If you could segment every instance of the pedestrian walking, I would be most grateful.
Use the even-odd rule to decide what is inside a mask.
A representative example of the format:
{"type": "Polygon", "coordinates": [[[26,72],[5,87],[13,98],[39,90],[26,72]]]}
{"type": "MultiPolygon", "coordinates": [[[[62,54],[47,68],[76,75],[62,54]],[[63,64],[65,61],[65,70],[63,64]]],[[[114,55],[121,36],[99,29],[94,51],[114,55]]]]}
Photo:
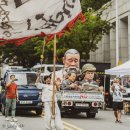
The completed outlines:
{"type": "Polygon", "coordinates": [[[10,78],[10,82],[9,80],[6,84],[6,99],[5,114],[5,120],[7,121],[11,120],[8,118],[9,114],[9,110],[11,107],[11,111],[12,121],[17,121],[16,117],[15,119],[16,105],[16,101],[20,100],[18,98],[18,92],[17,85],[15,81],[17,81],[17,78],[16,80],[15,75],[11,75],[10,78]]]}
{"type": "Polygon", "coordinates": [[[113,107],[114,113],[116,120],[115,122],[118,123],[122,123],[121,118],[121,110],[123,110],[123,94],[122,96],[123,87],[120,83],[120,78],[115,78],[111,87],[111,88],[113,92],[113,107]]]}

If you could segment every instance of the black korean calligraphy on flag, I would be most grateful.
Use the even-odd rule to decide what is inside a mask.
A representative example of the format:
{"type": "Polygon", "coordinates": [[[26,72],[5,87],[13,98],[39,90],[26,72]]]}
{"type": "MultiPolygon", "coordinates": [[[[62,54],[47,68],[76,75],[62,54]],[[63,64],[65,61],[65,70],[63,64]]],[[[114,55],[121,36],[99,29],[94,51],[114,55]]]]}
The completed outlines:
{"type": "Polygon", "coordinates": [[[0,0],[0,40],[2,40],[13,41],[18,40],[22,42],[18,44],[20,44],[25,40],[31,37],[36,36],[44,35],[51,39],[55,33],[60,36],[64,35],[64,30],[68,27],[73,27],[73,26],[78,18],[80,18],[84,21],[84,18],[81,12],[80,0],[0,0]]]}

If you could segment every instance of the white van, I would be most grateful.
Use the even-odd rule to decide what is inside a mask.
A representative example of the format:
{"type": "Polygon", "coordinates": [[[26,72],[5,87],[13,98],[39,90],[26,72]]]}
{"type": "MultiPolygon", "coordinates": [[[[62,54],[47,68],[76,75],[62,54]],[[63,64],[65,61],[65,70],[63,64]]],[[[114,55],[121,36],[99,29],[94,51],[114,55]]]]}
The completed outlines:
{"type": "MultiPolygon", "coordinates": [[[[32,70],[35,71],[41,70],[41,76],[49,75],[49,74],[53,73],[53,69],[54,65],[52,64],[41,64],[43,65],[39,64],[34,66],[33,65],[32,70]]],[[[61,70],[63,67],[63,65],[60,65],[56,64],[56,71],[61,70]]]]}

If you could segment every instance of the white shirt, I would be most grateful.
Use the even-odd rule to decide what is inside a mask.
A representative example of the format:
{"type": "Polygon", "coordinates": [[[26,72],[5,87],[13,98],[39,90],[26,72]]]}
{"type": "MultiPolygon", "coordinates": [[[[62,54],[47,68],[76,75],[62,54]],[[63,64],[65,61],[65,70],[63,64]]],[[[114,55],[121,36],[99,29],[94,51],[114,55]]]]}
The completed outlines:
{"type": "Polygon", "coordinates": [[[123,100],[123,96],[121,90],[120,92],[120,88],[119,85],[115,84],[114,83],[115,89],[114,87],[113,97],[113,101],[118,102],[122,102],[123,100]]]}
{"type": "MultiPolygon", "coordinates": [[[[45,102],[51,102],[52,101],[53,89],[53,85],[51,85],[40,83],[38,83],[36,84],[37,88],[42,89],[42,101],[45,102]]],[[[55,101],[57,101],[56,96],[55,94],[55,101]]]]}

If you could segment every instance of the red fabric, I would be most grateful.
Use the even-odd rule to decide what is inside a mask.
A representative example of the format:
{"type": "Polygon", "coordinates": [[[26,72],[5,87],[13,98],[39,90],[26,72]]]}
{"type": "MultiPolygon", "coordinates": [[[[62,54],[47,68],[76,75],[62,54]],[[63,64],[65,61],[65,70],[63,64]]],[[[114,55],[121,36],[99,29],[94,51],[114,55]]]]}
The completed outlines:
{"type": "Polygon", "coordinates": [[[16,99],[16,95],[17,85],[15,83],[11,83],[11,84],[8,88],[7,86],[6,93],[6,98],[12,99],[16,99]]]}
{"type": "MultiPolygon", "coordinates": [[[[76,16],[78,17],[76,17],[65,26],[62,30],[62,31],[59,32],[55,35],[59,36],[60,39],[64,34],[65,32],[65,30],[69,30],[70,32],[71,27],[72,29],[79,18],[83,23],[84,23],[86,19],[85,20],[85,16],[81,13],[83,12],[79,13],[80,14],[76,16]]],[[[49,36],[48,34],[48,38],[46,42],[48,43],[48,42],[54,38],[54,34],[50,34],[49,36]]]]}
{"type": "MultiPolygon", "coordinates": [[[[62,30],[63,31],[61,31],[57,33],[56,34],[60,39],[64,34],[66,29],[67,30],[70,30],[72,27],[73,29],[73,27],[79,18],[80,19],[81,19],[82,22],[85,22],[85,17],[82,13],[81,11],[78,16],[77,14],[77,17],[76,17],[65,26],[62,30]]],[[[14,43],[18,46],[23,44],[24,42],[33,37],[36,37],[34,36],[27,36],[29,37],[25,37],[16,39],[12,39],[8,40],[4,39],[1,38],[0,40],[5,40],[1,42],[0,41],[0,45],[2,45],[10,43],[14,43]]],[[[40,32],[42,33],[35,36],[44,36],[42,37],[47,36],[47,40],[46,41],[47,43],[51,40],[53,39],[55,34],[50,34],[48,34],[48,35],[43,32],[40,32]]]]}

